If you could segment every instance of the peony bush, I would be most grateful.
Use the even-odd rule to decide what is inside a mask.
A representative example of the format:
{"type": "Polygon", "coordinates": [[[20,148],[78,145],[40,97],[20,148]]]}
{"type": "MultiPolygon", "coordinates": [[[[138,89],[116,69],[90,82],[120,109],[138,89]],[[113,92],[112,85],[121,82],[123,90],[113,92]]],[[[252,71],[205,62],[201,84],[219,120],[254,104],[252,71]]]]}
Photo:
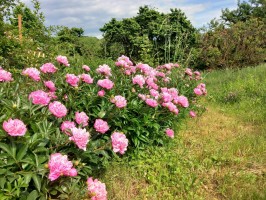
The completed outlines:
{"type": "Polygon", "coordinates": [[[174,124],[181,123],[184,118],[188,117],[195,118],[202,110],[197,101],[199,97],[207,94],[206,85],[202,83],[200,72],[182,68],[177,64],[169,63],[155,68],[143,63],[134,65],[127,56],[120,56],[114,66],[109,66],[105,64],[96,67],[84,65],[79,67],[69,62],[66,56],[58,56],[55,62],[44,63],[39,69],[30,67],[20,70],[11,70],[0,68],[0,123],[2,127],[0,131],[0,199],[70,199],[89,198],[93,200],[107,199],[106,185],[95,179],[95,175],[112,157],[126,155],[143,148],[147,145],[162,145],[175,137],[174,124]]]}

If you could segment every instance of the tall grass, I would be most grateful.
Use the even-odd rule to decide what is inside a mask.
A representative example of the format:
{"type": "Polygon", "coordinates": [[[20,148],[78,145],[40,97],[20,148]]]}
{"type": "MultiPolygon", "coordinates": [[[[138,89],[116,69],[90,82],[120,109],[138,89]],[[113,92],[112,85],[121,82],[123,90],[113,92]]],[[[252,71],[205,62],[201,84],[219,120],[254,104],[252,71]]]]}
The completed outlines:
{"type": "Polygon", "coordinates": [[[209,94],[208,98],[210,102],[217,104],[223,108],[227,112],[236,115],[245,121],[254,123],[258,125],[263,125],[266,121],[266,111],[265,107],[266,101],[266,64],[263,64],[256,67],[249,67],[237,70],[220,70],[214,71],[206,74],[206,85],[208,86],[209,94]]]}

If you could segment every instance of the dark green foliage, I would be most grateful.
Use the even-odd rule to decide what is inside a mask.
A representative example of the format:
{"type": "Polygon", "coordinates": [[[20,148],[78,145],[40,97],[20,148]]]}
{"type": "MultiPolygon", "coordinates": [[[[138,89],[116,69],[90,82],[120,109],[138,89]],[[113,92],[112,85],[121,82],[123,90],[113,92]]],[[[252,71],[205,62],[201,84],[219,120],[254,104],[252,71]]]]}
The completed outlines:
{"type": "Polygon", "coordinates": [[[17,1],[18,0],[1,0],[0,3],[0,23],[3,22],[3,18],[9,15],[12,8],[16,5],[17,1]]]}
{"type": "Polygon", "coordinates": [[[265,22],[266,18],[266,1],[264,0],[250,0],[247,2],[240,2],[239,0],[237,5],[238,5],[237,9],[230,11],[227,7],[224,11],[223,9],[222,12],[221,19],[227,24],[234,24],[240,21],[245,22],[252,18],[259,18],[265,22]]]}
{"type": "Polygon", "coordinates": [[[0,65],[10,67],[22,68],[26,66],[40,66],[44,61],[49,60],[54,56],[53,45],[51,45],[53,41],[51,38],[49,29],[44,25],[44,17],[42,12],[40,12],[40,3],[36,0],[32,0],[34,8],[33,10],[30,9],[22,3],[17,4],[13,6],[12,14],[5,14],[5,16],[9,21],[10,23],[3,23],[4,30],[1,34],[0,41],[0,65]],[[18,27],[18,14],[22,14],[22,41],[19,40],[18,27]]]}
{"type": "Polygon", "coordinates": [[[57,27],[55,31],[56,37],[54,37],[56,50],[62,54],[71,56],[76,57],[80,56],[89,59],[94,59],[98,57],[102,57],[102,40],[99,39],[95,37],[86,36],[82,35],[84,34],[84,30],[81,28],[75,28],[77,27],[70,28],[62,26],[63,27],[57,27]]]}
{"type": "Polygon", "coordinates": [[[265,22],[266,16],[266,2],[263,0],[253,0],[253,1],[238,3],[238,8],[235,10],[226,9],[222,11],[221,22],[215,19],[211,21],[207,30],[203,33],[199,39],[198,58],[199,68],[221,68],[242,67],[250,65],[257,65],[257,64],[265,61],[266,57],[266,20],[265,22]]]}
{"type": "Polygon", "coordinates": [[[76,41],[75,40],[79,37],[83,36],[84,30],[81,28],[74,28],[76,27],[69,29],[71,28],[65,27],[61,27],[57,34],[58,38],[60,42],[68,42],[72,43],[76,41]]]}
{"type": "Polygon", "coordinates": [[[105,45],[105,51],[106,55],[111,57],[123,54],[130,56],[133,60],[138,61],[142,60],[151,64],[160,64],[168,62],[185,62],[188,58],[188,54],[195,43],[197,30],[191,25],[191,23],[180,9],[171,9],[169,14],[160,13],[154,9],[147,6],[140,7],[137,17],[127,18],[120,21],[113,19],[107,23],[100,29],[104,33],[105,45]],[[121,45],[120,52],[114,52],[111,50],[114,45],[117,46],[121,45]]]}
{"type": "Polygon", "coordinates": [[[41,43],[45,43],[47,39],[48,38],[46,38],[48,34],[47,29],[44,25],[44,16],[42,12],[40,12],[40,4],[38,1],[34,0],[32,2],[34,6],[34,10],[32,10],[22,3],[18,4],[13,10],[12,17],[10,17],[10,22],[13,27],[17,27],[18,25],[18,14],[22,14],[23,26],[22,30],[23,32],[23,36],[25,37],[29,37],[35,41],[41,43]]]}
{"type": "Polygon", "coordinates": [[[264,61],[266,53],[265,49],[266,29],[265,23],[260,20],[256,18],[252,18],[244,22],[240,21],[228,28],[222,25],[218,25],[214,30],[211,30],[203,34],[201,38],[199,63],[200,63],[201,67],[218,68],[239,67],[243,67],[249,65],[255,65],[264,61]]]}

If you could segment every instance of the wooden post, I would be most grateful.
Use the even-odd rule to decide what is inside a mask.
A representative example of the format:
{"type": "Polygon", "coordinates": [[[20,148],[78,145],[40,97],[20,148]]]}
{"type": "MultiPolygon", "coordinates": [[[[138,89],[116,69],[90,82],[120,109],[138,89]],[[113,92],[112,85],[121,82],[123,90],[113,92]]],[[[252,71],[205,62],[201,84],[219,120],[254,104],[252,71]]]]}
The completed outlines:
{"type": "Polygon", "coordinates": [[[21,43],[22,41],[22,15],[20,14],[18,14],[18,23],[19,35],[19,39],[21,43]]]}

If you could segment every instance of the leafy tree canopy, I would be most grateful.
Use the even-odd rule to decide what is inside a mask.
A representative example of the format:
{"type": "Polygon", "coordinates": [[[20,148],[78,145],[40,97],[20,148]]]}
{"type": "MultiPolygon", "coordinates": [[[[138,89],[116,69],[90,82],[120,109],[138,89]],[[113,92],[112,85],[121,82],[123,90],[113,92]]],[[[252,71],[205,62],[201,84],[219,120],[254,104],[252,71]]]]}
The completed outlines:
{"type": "Polygon", "coordinates": [[[242,2],[238,1],[238,5],[237,9],[233,10],[229,10],[227,7],[225,10],[222,10],[222,14],[221,17],[223,21],[227,24],[234,24],[240,21],[244,22],[248,20],[253,17],[262,19],[265,23],[266,17],[266,0],[249,0],[247,3],[246,1],[242,2]]]}
{"type": "Polygon", "coordinates": [[[171,9],[169,14],[161,13],[155,9],[147,6],[144,6],[139,8],[137,16],[130,18],[126,18],[119,21],[113,18],[110,22],[107,23],[100,29],[103,33],[105,44],[105,49],[108,56],[117,57],[117,54],[125,54],[137,61],[142,60],[146,61],[145,58],[150,58],[150,62],[159,64],[160,63],[180,61],[181,57],[185,54],[179,51],[181,48],[185,51],[189,50],[195,43],[195,38],[197,32],[185,15],[180,9],[171,9]],[[114,52],[112,46],[119,46],[120,44],[121,48],[116,48],[121,52],[114,52]]]}

